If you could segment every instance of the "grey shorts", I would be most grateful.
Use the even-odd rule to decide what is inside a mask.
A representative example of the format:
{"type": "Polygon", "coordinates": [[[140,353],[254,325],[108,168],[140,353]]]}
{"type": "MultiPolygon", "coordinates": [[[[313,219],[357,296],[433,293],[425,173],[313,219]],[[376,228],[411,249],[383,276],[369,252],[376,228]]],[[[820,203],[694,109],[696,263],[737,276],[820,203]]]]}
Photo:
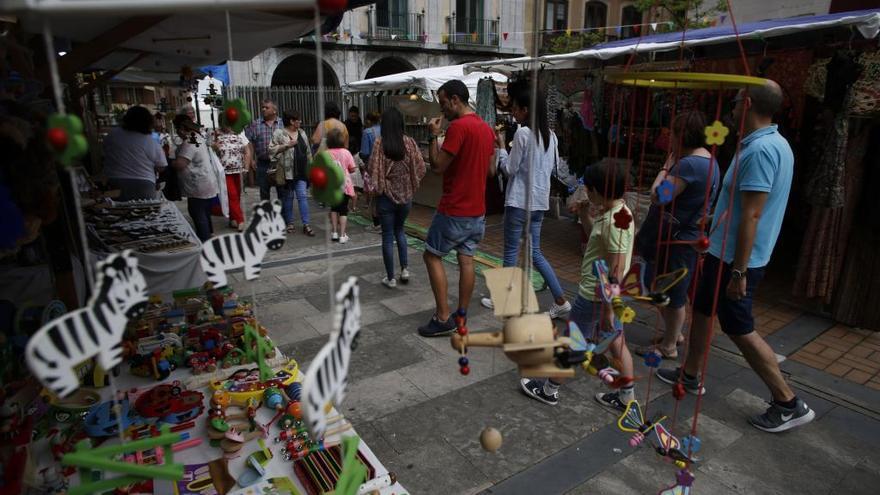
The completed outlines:
{"type": "Polygon", "coordinates": [[[468,256],[474,256],[477,245],[484,235],[485,227],[485,216],[473,217],[460,217],[448,216],[441,213],[435,213],[427,235],[426,244],[426,250],[442,258],[454,249],[460,254],[468,256]]]}

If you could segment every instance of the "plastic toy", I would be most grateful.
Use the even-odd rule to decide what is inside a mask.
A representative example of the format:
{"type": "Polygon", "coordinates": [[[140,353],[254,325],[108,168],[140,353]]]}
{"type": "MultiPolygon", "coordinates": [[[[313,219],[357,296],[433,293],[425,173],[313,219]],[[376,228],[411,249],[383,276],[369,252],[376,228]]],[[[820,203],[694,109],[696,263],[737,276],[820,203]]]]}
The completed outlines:
{"type": "Polygon", "coordinates": [[[367,473],[366,467],[358,461],[357,456],[358,446],[361,440],[356,436],[350,436],[342,439],[343,459],[343,464],[341,472],[335,488],[334,493],[340,495],[356,495],[361,484],[366,481],[367,473]]]}
{"type": "Polygon", "coordinates": [[[686,469],[682,469],[676,473],[676,484],[660,491],[657,495],[690,495],[690,489],[695,479],[693,475],[686,469]]]}
{"type": "Polygon", "coordinates": [[[342,188],[344,183],[344,174],[341,168],[326,150],[322,150],[315,154],[308,171],[310,182],[312,186],[313,194],[316,200],[327,204],[331,206],[335,206],[342,202],[344,196],[342,188]]]}
{"type": "Polygon", "coordinates": [[[261,438],[258,442],[261,450],[255,452],[248,456],[245,465],[245,470],[237,480],[238,485],[242,487],[250,486],[260,480],[266,473],[266,466],[273,457],[272,451],[268,449],[261,438]]]}
{"type": "Polygon", "coordinates": [[[141,419],[136,416],[131,414],[129,399],[126,397],[119,401],[111,400],[93,406],[84,419],[84,430],[89,437],[96,438],[113,436],[119,434],[119,426],[121,422],[123,430],[140,423],[141,419]]]}
{"type": "Polygon", "coordinates": [[[75,115],[54,114],[48,117],[47,129],[48,129],[46,137],[57,160],[65,166],[69,167],[73,161],[82,156],[88,151],[88,142],[83,134],[83,126],[81,120],[75,115]]]}
{"type": "Polygon", "coordinates": [[[246,102],[240,98],[225,101],[223,107],[222,120],[236,133],[241,133],[243,129],[249,125],[252,120],[251,112],[247,108],[246,102]]]}
{"type": "Polygon", "coordinates": [[[171,384],[160,384],[141,394],[135,401],[135,409],[140,416],[146,419],[154,419],[164,423],[178,424],[187,422],[197,418],[204,410],[203,395],[200,391],[186,390],[182,389],[178,381],[171,384]]]}
{"type": "Polygon", "coordinates": [[[667,417],[658,415],[650,421],[645,421],[640,407],[637,401],[631,401],[618,420],[618,427],[625,432],[634,433],[629,442],[631,447],[636,447],[642,444],[649,433],[653,432],[656,443],[654,447],[659,455],[671,458],[681,469],[695,462],[681,450],[682,443],[661,424],[667,417]]]}

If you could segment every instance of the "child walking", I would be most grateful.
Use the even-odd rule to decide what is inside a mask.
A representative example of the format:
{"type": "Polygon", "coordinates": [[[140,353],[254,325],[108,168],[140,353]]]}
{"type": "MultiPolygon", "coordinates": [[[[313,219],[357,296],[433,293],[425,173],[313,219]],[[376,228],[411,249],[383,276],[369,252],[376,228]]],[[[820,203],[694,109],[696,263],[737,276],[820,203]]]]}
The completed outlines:
{"type": "MultiPolygon", "coordinates": [[[[603,303],[597,292],[597,280],[593,269],[594,261],[604,259],[609,267],[609,276],[621,280],[628,270],[631,262],[634,234],[632,215],[623,200],[627,171],[623,166],[604,161],[586,168],[584,182],[592,202],[600,208],[600,214],[594,220],[582,262],[578,296],[573,305],[569,317],[580,329],[586,337],[594,336],[596,326],[602,331],[612,331],[614,316],[611,306],[603,303]],[[623,221],[628,216],[629,222],[623,221]]],[[[634,400],[633,373],[632,358],[622,334],[612,342],[607,351],[619,365],[620,382],[625,384],[618,391],[596,394],[595,399],[601,404],[623,411],[629,401],[634,400]]],[[[550,379],[530,379],[522,378],[520,386],[526,395],[546,404],[553,405],[558,404],[558,390],[561,382],[550,379]]]]}
{"type": "Polygon", "coordinates": [[[347,243],[350,239],[347,235],[347,217],[349,210],[349,201],[356,195],[351,175],[357,168],[353,157],[345,145],[346,137],[340,129],[333,128],[328,131],[326,140],[328,151],[343,171],[345,177],[344,181],[343,190],[345,197],[340,204],[332,207],[330,213],[331,229],[331,240],[337,241],[341,244],[347,243]]]}

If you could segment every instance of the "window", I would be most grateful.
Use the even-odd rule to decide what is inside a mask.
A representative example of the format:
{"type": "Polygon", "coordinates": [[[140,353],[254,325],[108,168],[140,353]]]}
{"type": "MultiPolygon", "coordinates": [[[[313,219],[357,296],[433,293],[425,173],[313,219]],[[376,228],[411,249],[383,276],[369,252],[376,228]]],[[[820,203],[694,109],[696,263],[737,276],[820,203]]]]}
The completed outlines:
{"type": "Polygon", "coordinates": [[[642,13],[633,5],[628,5],[622,9],[621,22],[621,26],[627,26],[621,28],[621,38],[628,38],[636,36],[639,34],[638,28],[634,28],[633,25],[638,25],[642,23],[642,13]]]}
{"type": "Polygon", "coordinates": [[[406,18],[408,9],[407,0],[378,0],[376,3],[376,23],[378,27],[395,28],[404,28],[406,23],[406,18]]]}
{"type": "Polygon", "coordinates": [[[465,33],[482,32],[482,27],[479,22],[483,20],[483,0],[456,0],[456,31],[460,33],[465,33]]]}
{"type": "Polygon", "coordinates": [[[568,0],[547,0],[545,12],[545,29],[550,30],[564,30],[568,28],[568,0]]]}
{"type": "Polygon", "coordinates": [[[604,2],[596,1],[588,1],[585,6],[584,23],[584,28],[596,28],[605,27],[607,24],[607,7],[604,2]]]}

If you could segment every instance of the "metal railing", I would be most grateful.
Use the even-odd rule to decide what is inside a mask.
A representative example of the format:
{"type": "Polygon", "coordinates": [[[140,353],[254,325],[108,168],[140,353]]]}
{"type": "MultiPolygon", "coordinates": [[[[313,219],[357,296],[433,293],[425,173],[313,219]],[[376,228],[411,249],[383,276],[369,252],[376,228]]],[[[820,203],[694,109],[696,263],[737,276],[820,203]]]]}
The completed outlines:
{"type": "Polygon", "coordinates": [[[458,17],[454,14],[447,17],[447,21],[448,43],[451,47],[456,45],[471,46],[500,47],[500,36],[499,29],[500,19],[485,19],[465,17],[458,17]]]}
{"type": "Polygon", "coordinates": [[[385,40],[423,42],[425,41],[425,35],[424,12],[418,13],[392,13],[379,11],[375,9],[371,9],[368,13],[369,17],[369,27],[368,34],[370,40],[385,40]]]}

